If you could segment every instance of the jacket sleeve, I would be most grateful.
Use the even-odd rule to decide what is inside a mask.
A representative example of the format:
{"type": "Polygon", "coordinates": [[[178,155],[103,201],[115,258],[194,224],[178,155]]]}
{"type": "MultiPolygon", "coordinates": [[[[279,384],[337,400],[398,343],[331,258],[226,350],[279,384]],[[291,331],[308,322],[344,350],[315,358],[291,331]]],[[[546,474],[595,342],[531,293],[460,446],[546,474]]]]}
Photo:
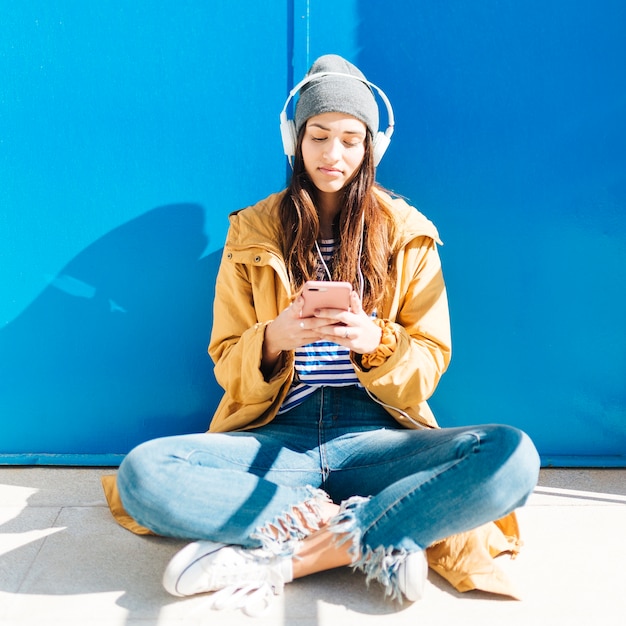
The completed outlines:
{"type": "Polygon", "coordinates": [[[215,364],[214,372],[217,382],[226,391],[210,428],[222,430],[232,430],[246,427],[263,414],[282,397],[285,385],[290,381],[291,365],[288,354],[284,356],[269,380],[265,379],[261,370],[261,362],[265,328],[278,314],[278,304],[275,298],[268,298],[266,294],[275,292],[274,272],[267,269],[258,276],[258,270],[238,260],[239,253],[226,244],[216,283],[213,327],[208,351],[215,364]],[[259,305],[264,309],[260,313],[259,305]]]}
{"type": "Polygon", "coordinates": [[[394,351],[382,364],[367,371],[356,365],[357,375],[362,384],[382,402],[413,415],[424,414],[419,408],[433,393],[451,358],[451,344],[449,314],[446,291],[442,273],[441,264],[435,241],[431,237],[424,236],[416,238],[399,252],[395,265],[395,282],[394,295],[383,303],[383,317],[394,326],[397,342],[394,351]]]}

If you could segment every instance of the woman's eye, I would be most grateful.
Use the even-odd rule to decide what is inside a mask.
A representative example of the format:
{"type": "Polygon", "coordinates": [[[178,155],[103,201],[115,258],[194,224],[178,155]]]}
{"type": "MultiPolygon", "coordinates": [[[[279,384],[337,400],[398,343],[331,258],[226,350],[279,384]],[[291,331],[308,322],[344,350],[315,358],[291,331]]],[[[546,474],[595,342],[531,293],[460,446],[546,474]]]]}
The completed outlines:
{"type": "Polygon", "coordinates": [[[312,139],[313,141],[318,142],[324,141],[327,138],[325,137],[319,137],[313,136],[312,139]]]}

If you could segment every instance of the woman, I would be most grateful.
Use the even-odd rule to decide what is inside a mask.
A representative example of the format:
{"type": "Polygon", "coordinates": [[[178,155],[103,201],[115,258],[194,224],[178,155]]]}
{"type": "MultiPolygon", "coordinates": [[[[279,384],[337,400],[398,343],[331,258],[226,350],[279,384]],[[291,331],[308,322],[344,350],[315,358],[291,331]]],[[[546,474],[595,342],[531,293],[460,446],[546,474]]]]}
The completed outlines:
{"type": "Polygon", "coordinates": [[[378,109],[373,91],[360,71],[341,57],[326,54],[313,64],[298,97],[293,134],[296,142],[291,182],[286,190],[233,215],[216,286],[214,322],[209,351],[215,362],[215,375],[225,392],[208,433],[151,440],[132,451],[122,463],[117,479],[123,505],[135,520],[160,535],[198,540],[174,556],[163,577],[166,590],[179,596],[218,591],[244,605],[269,592],[278,593],[291,579],[343,565],[357,567],[382,584],[389,595],[413,601],[421,597],[427,573],[426,548],[444,538],[502,517],[524,503],[537,480],[538,455],[526,434],[501,424],[440,430],[426,404],[450,360],[449,318],[434,225],[402,200],[392,198],[375,184],[374,138],[378,136],[378,109]],[[350,282],[350,309],[322,308],[303,318],[303,284],[312,279],[350,282]]]}

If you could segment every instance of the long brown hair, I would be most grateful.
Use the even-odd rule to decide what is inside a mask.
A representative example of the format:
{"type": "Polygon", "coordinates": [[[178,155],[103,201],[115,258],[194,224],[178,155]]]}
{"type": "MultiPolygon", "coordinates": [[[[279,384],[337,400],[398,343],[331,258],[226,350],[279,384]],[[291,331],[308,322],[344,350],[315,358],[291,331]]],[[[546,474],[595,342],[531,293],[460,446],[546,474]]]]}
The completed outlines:
{"type": "MultiPolygon", "coordinates": [[[[330,267],[332,279],[350,282],[355,289],[359,289],[359,262],[364,279],[363,309],[370,314],[382,300],[389,277],[392,242],[394,237],[393,222],[389,209],[379,201],[374,192],[376,185],[371,136],[368,131],[363,161],[352,180],[344,187],[340,211],[333,225],[333,236],[335,243],[335,251],[330,267]],[[364,223],[362,255],[360,254],[362,218],[364,223]]],[[[293,290],[298,291],[306,280],[316,279],[319,260],[315,244],[319,237],[320,227],[317,207],[318,191],[306,173],[301,148],[305,124],[299,133],[291,180],[279,208],[282,228],[282,248],[293,290]]]]}

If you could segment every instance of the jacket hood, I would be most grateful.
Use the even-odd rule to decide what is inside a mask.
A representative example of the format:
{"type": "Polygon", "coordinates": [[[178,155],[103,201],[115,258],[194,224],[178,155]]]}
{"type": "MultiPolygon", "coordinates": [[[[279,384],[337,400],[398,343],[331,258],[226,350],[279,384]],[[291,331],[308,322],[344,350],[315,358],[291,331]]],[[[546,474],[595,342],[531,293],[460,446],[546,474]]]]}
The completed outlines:
{"type": "MultiPolygon", "coordinates": [[[[229,216],[231,226],[227,244],[237,246],[251,245],[262,243],[270,250],[279,252],[278,248],[280,239],[279,222],[276,218],[276,212],[282,198],[287,191],[284,190],[269,196],[253,206],[235,211],[229,216]]],[[[375,187],[375,192],[379,200],[390,209],[395,218],[397,231],[396,248],[402,247],[415,238],[424,236],[431,237],[438,245],[443,245],[436,227],[429,219],[403,199],[398,197],[393,197],[388,193],[375,187]]]]}
{"type": "Polygon", "coordinates": [[[278,208],[285,191],[283,191],[271,195],[252,206],[234,211],[229,215],[230,227],[226,245],[237,246],[245,246],[257,244],[261,244],[273,252],[280,253],[278,246],[280,241],[279,222],[276,218],[278,208]]]}

